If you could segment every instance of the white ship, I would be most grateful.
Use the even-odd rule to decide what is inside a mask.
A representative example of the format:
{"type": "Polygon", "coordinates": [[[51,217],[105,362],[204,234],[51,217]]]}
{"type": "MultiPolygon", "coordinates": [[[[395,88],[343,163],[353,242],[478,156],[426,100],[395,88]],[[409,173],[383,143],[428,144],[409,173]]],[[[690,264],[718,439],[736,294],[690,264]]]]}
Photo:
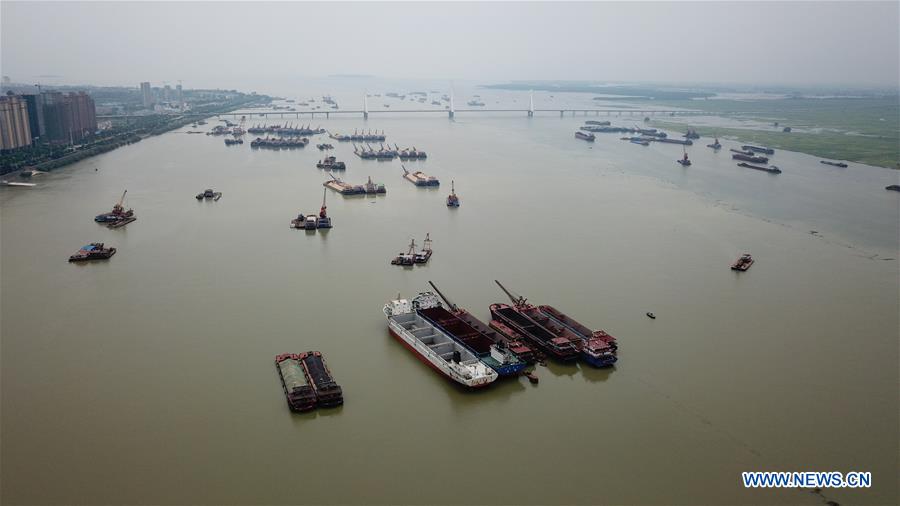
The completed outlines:
{"type": "Polygon", "coordinates": [[[383,311],[388,320],[389,330],[392,335],[427,365],[454,381],[470,388],[477,388],[486,386],[498,379],[498,373],[483,363],[473,354],[463,346],[417,314],[416,309],[435,307],[441,305],[433,293],[421,293],[411,300],[399,298],[391,301],[383,307],[383,311]]]}

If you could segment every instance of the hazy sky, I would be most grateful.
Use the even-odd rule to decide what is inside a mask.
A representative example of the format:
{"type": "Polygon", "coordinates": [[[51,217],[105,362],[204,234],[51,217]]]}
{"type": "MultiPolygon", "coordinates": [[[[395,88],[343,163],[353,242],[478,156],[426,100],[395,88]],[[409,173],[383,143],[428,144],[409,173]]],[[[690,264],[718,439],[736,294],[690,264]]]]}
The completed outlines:
{"type": "Polygon", "coordinates": [[[488,82],[523,79],[790,84],[849,84],[898,86],[900,2],[758,2],[442,3],[162,3],[15,2],[1,1],[2,39],[0,70],[15,81],[135,85],[142,80],[192,83],[191,87],[227,85],[252,78],[279,79],[347,73],[403,78],[467,79],[488,82]]]}

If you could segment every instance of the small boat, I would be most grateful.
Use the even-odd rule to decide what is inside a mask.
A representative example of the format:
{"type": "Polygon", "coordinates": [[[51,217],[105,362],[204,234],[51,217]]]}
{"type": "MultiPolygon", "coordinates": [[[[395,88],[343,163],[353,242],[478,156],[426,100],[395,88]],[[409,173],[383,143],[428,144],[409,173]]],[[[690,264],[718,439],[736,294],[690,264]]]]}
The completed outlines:
{"type": "Polygon", "coordinates": [[[890,185],[885,187],[885,190],[893,191],[897,191],[900,192],[900,185],[890,185]]]}
{"type": "Polygon", "coordinates": [[[575,138],[583,140],[590,142],[594,142],[595,140],[595,135],[592,133],[585,133],[580,131],[576,131],[578,132],[575,132],[575,138]]]}
{"type": "Polygon", "coordinates": [[[80,248],[79,251],[69,257],[69,262],[88,261],[93,260],[108,259],[117,252],[115,247],[105,247],[103,243],[91,243],[80,248]]]}
{"type": "Polygon", "coordinates": [[[656,316],[651,312],[647,312],[646,315],[648,317],[651,319],[656,319],[656,316]]]}
{"type": "Polygon", "coordinates": [[[536,384],[540,381],[537,375],[532,371],[528,371],[524,373],[524,375],[531,383],[536,384]]]}
{"type": "Polygon", "coordinates": [[[449,207],[460,207],[460,202],[458,197],[455,193],[455,184],[453,180],[451,180],[451,194],[447,196],[447,201],[446,205],[449,207]]]}
{"type": "Polygon", "coordinates": [[[320,150],[329,150],[334,149],[334,146],[330,144],[326,143],[321,143],[323,144],[317,144],[317,148],[320,150]]]}
{"type": "Polygon", "coordinates": [[[754,262],[754,260],[749,253],[743,253],[731,266],[731,270],[743,271],[747,271],[751,267],[754,262]]]}
{"type": "Polygon", "coordinates": [[[845,163],[841,162],[835,162],[823,160],[819,163],[834,166],[842,168],[846,168],[849,166],[845,163]]]}
{"type": "Polygon", "coordinates": [[[687,154],[685,150],[684,152],[683,159],[677,160],[677,163],[681,164],[681,165],[686,167],[691,165],[692,163],[689,159],[687,154]]]}
{"type": "Polygon", "coordinates": [[[710,144],[706,146],[715,150],[719,150],[722,146],[719,142],[717,137],[715,137],[714,143],[710,144]]]}
{"type": "Polygon", "coordinates": [[[202,200],[206,199],[207,200],[212,199],[213,201],[217,201],[221,198],[222,194],[221,192],[216,192],[211,189],[206,189],[205,191],[199,194],[194,197],[198,200],[202,200]]]}

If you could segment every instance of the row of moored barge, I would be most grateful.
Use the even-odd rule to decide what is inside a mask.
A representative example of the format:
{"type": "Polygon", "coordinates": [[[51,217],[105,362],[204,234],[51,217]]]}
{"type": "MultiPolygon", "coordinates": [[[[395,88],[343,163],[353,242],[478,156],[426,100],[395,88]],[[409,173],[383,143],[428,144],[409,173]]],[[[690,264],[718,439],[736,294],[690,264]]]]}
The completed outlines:
{"type": "Polygon", "coordinates": [[[354,144],[354,153],[362,159],[392,160],[399,157],[402,160],[421,160],[427,158],[427,153],[416,149],[415,147],[411,148],[400,148],[395,144],[394,149],[389,146],[385,148],[384,144],[380,144],[380,149],[376,150],[366,143],[366,147],[360,147],[354,144]]]}
{"type": "Polygon", "coordinates": [[[321,353],[317,351],[311,351],[298,354],[282,354],[275,357],[275,365],[281,379],[287,402],[291,411],[300,412],[307,411],[320,407],[335,407],[343,404],[342,389],[335,381],[321,353]]]}
{"type": "Polygon", "coordinates": [[[386,137],[383,130],[381,133],[369,131],[365,132],[359,132],[354,130],[353,134],[347,135],[329,133],[329,137],[338,141],[343,141],[382,142],[386,140],[386,137]]]}
{"type": "Polygon", "coordinates": [[[259,137],[251,141],[251,148],[289,149],[292,148],[303,148],[311,142],[305,137],[288,137],[274,138],[270,137],[262,138],[259,137]]]}
{"type": "Polygon", "coordinates": [[[325,133],[325,130],[321,128],[312,129],[309,125],[305,126],[299,126],[295,127],[291,124],[286,124],[284,125],[259,125],[248,128],[247,132],[254,135],[263,134],[272,134],[284,136],[307,136],[325,133]]]}

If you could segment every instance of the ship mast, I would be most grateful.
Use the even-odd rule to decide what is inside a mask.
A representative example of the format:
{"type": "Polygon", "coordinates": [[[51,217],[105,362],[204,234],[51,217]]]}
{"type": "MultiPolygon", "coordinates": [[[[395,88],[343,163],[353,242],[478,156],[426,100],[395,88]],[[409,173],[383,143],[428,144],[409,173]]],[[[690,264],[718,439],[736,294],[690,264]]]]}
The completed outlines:
{"type": "Polygon", "coordinates": [[[512,293],[508,290],[497,280],[494,282],[503,290],[513,303],[517,307],[523,306],[527,304],[527,299],[521,296],[517,296],[512,293]]]}

